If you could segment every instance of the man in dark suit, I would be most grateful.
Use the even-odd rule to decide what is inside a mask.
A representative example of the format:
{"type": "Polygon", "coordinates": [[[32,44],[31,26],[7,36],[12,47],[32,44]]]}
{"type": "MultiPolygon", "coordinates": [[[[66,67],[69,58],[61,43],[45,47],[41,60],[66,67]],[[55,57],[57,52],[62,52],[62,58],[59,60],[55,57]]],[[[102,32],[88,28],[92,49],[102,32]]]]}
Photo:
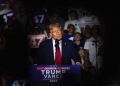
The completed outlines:
{"type": "Polygon", "coordinates": [[[42,42],[39,47],[36,59],[34,60],[34,64],[43,65],[56,65],[54,64],[59,65],[71,65],[71,59],[75,60],[74,61],[77,65],[81,65],[81,60],[79,55],[75,50],[73,46],[73,42],[69,40],[65,39],[62,39],[62,33],[63,33],[61,29],[61,25],[58,23],[53,23],[55,24],[51,24],[49,27],[50,31],[50,35],[52,38],[42,42]],[[57,53],[58,51],[56,50],[55,43],[56,45],[55,41],[57,38],[59,42],[58,46],[59,45],[60,52],[59,50],[60,55],[57,55],[56,51],[57,53]],[[58,59],[58,57],[56,56],[60,56],[59,60],[58,59]],[[58,62],[57,64],[57,60],[58,62]],[[60,60],[60,63],[59,61],[60,60]]]}

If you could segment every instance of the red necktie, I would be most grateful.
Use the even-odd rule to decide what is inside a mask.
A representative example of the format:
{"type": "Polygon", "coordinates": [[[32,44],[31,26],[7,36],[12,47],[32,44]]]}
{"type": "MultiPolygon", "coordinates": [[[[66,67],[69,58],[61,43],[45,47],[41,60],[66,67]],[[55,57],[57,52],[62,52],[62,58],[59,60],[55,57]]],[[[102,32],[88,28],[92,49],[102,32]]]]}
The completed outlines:
{"type": "Polygon", "coordinates": [[[61,65],[61,54],[59,46],[59,43],[56,51],[56,65],[61,65]]]}

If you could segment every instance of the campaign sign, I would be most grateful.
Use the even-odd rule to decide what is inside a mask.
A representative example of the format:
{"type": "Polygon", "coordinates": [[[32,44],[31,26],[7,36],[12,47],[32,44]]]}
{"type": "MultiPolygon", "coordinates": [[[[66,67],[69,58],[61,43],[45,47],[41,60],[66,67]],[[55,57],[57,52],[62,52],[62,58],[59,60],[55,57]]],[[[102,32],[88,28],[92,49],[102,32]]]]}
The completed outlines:
{"type": "Polygon", "coordinates": [[[42,11],[38,12],[36,14],[36,12],[31,15],[33,17],[34,21],[36,24],[37,25],[38,24],[43,25],[45,20],[48,18],[46,17],[48,17],[46,12],[45,11],[42,11]]]}
{"type": "Polygon", "coordinates": [[[13,13],[15,12],[12,11],[2,14],[5,24],[7,24],[7,19],[11,17],[11,16],[15,14],[13,13]]]}
{"type": "Polygon", "coordinates": [[[28,83],[32,83],[47,82],[80,82],[80,73],[81,75],[80,69],[80,65],[31,65],[30,67],[29,65],[28,76],[28,83]]]}
{"type": "Polygon", "coordinates": [[[26,79],[10,79],[8,80],[9,82],[9,86],[27,86],[26,80],[27,81],[26,79]]]}
{"type": "Polygon", "coordinates": [[[39,44],[43,41],[45,40],[45,34],[41,34],[43,35],[27,35],[28,40],[29,44],[29,48],[39,48],[39,44]]]}

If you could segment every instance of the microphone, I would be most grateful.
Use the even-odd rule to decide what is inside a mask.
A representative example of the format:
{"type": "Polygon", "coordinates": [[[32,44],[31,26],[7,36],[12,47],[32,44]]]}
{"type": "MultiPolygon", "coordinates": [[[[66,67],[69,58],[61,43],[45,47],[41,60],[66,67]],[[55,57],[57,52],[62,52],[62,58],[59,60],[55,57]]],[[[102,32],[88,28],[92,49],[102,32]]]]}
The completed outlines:
{"type": "Polygon", "coordinates": [[[55,39],[55,46],[57,49],[59,41],[58,39],[55,39]]]}

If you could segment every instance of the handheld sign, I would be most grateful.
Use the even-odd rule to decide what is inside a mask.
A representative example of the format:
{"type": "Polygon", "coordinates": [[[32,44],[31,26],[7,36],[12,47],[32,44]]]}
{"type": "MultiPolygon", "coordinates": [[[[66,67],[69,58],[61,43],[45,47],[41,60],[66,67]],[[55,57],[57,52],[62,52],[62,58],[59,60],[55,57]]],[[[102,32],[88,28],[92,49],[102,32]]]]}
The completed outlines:
{"type": "Polygon", "coordinates": [[[45,34],[41,34],[43,35],[29,35],[27,36],[29,44],[29,48],[38,48],[40,43],[45,40],[45,34]]]}
{"type": "Polygon", "coordinates": [[[47,82],[80,82],[80,73],[81,75],[80,69],[80,65],[31,65],[33,66],[29,66],[28,77],[28,83],[32,83],[47,82]]]}
{"type": "Polygon", "coordinates": [[[28,80],[22,79],[9,79],[9,85],[12,86],[27,86],[27,85],[26,81],[28,80]]]}
{"type": "Polygon", "coordinates": [[[11,17],[11,16],[15,14],[13,13],[15,12],[12,11],[2,14],[5,24],[7,24],[7,19],[11,17]]]}

